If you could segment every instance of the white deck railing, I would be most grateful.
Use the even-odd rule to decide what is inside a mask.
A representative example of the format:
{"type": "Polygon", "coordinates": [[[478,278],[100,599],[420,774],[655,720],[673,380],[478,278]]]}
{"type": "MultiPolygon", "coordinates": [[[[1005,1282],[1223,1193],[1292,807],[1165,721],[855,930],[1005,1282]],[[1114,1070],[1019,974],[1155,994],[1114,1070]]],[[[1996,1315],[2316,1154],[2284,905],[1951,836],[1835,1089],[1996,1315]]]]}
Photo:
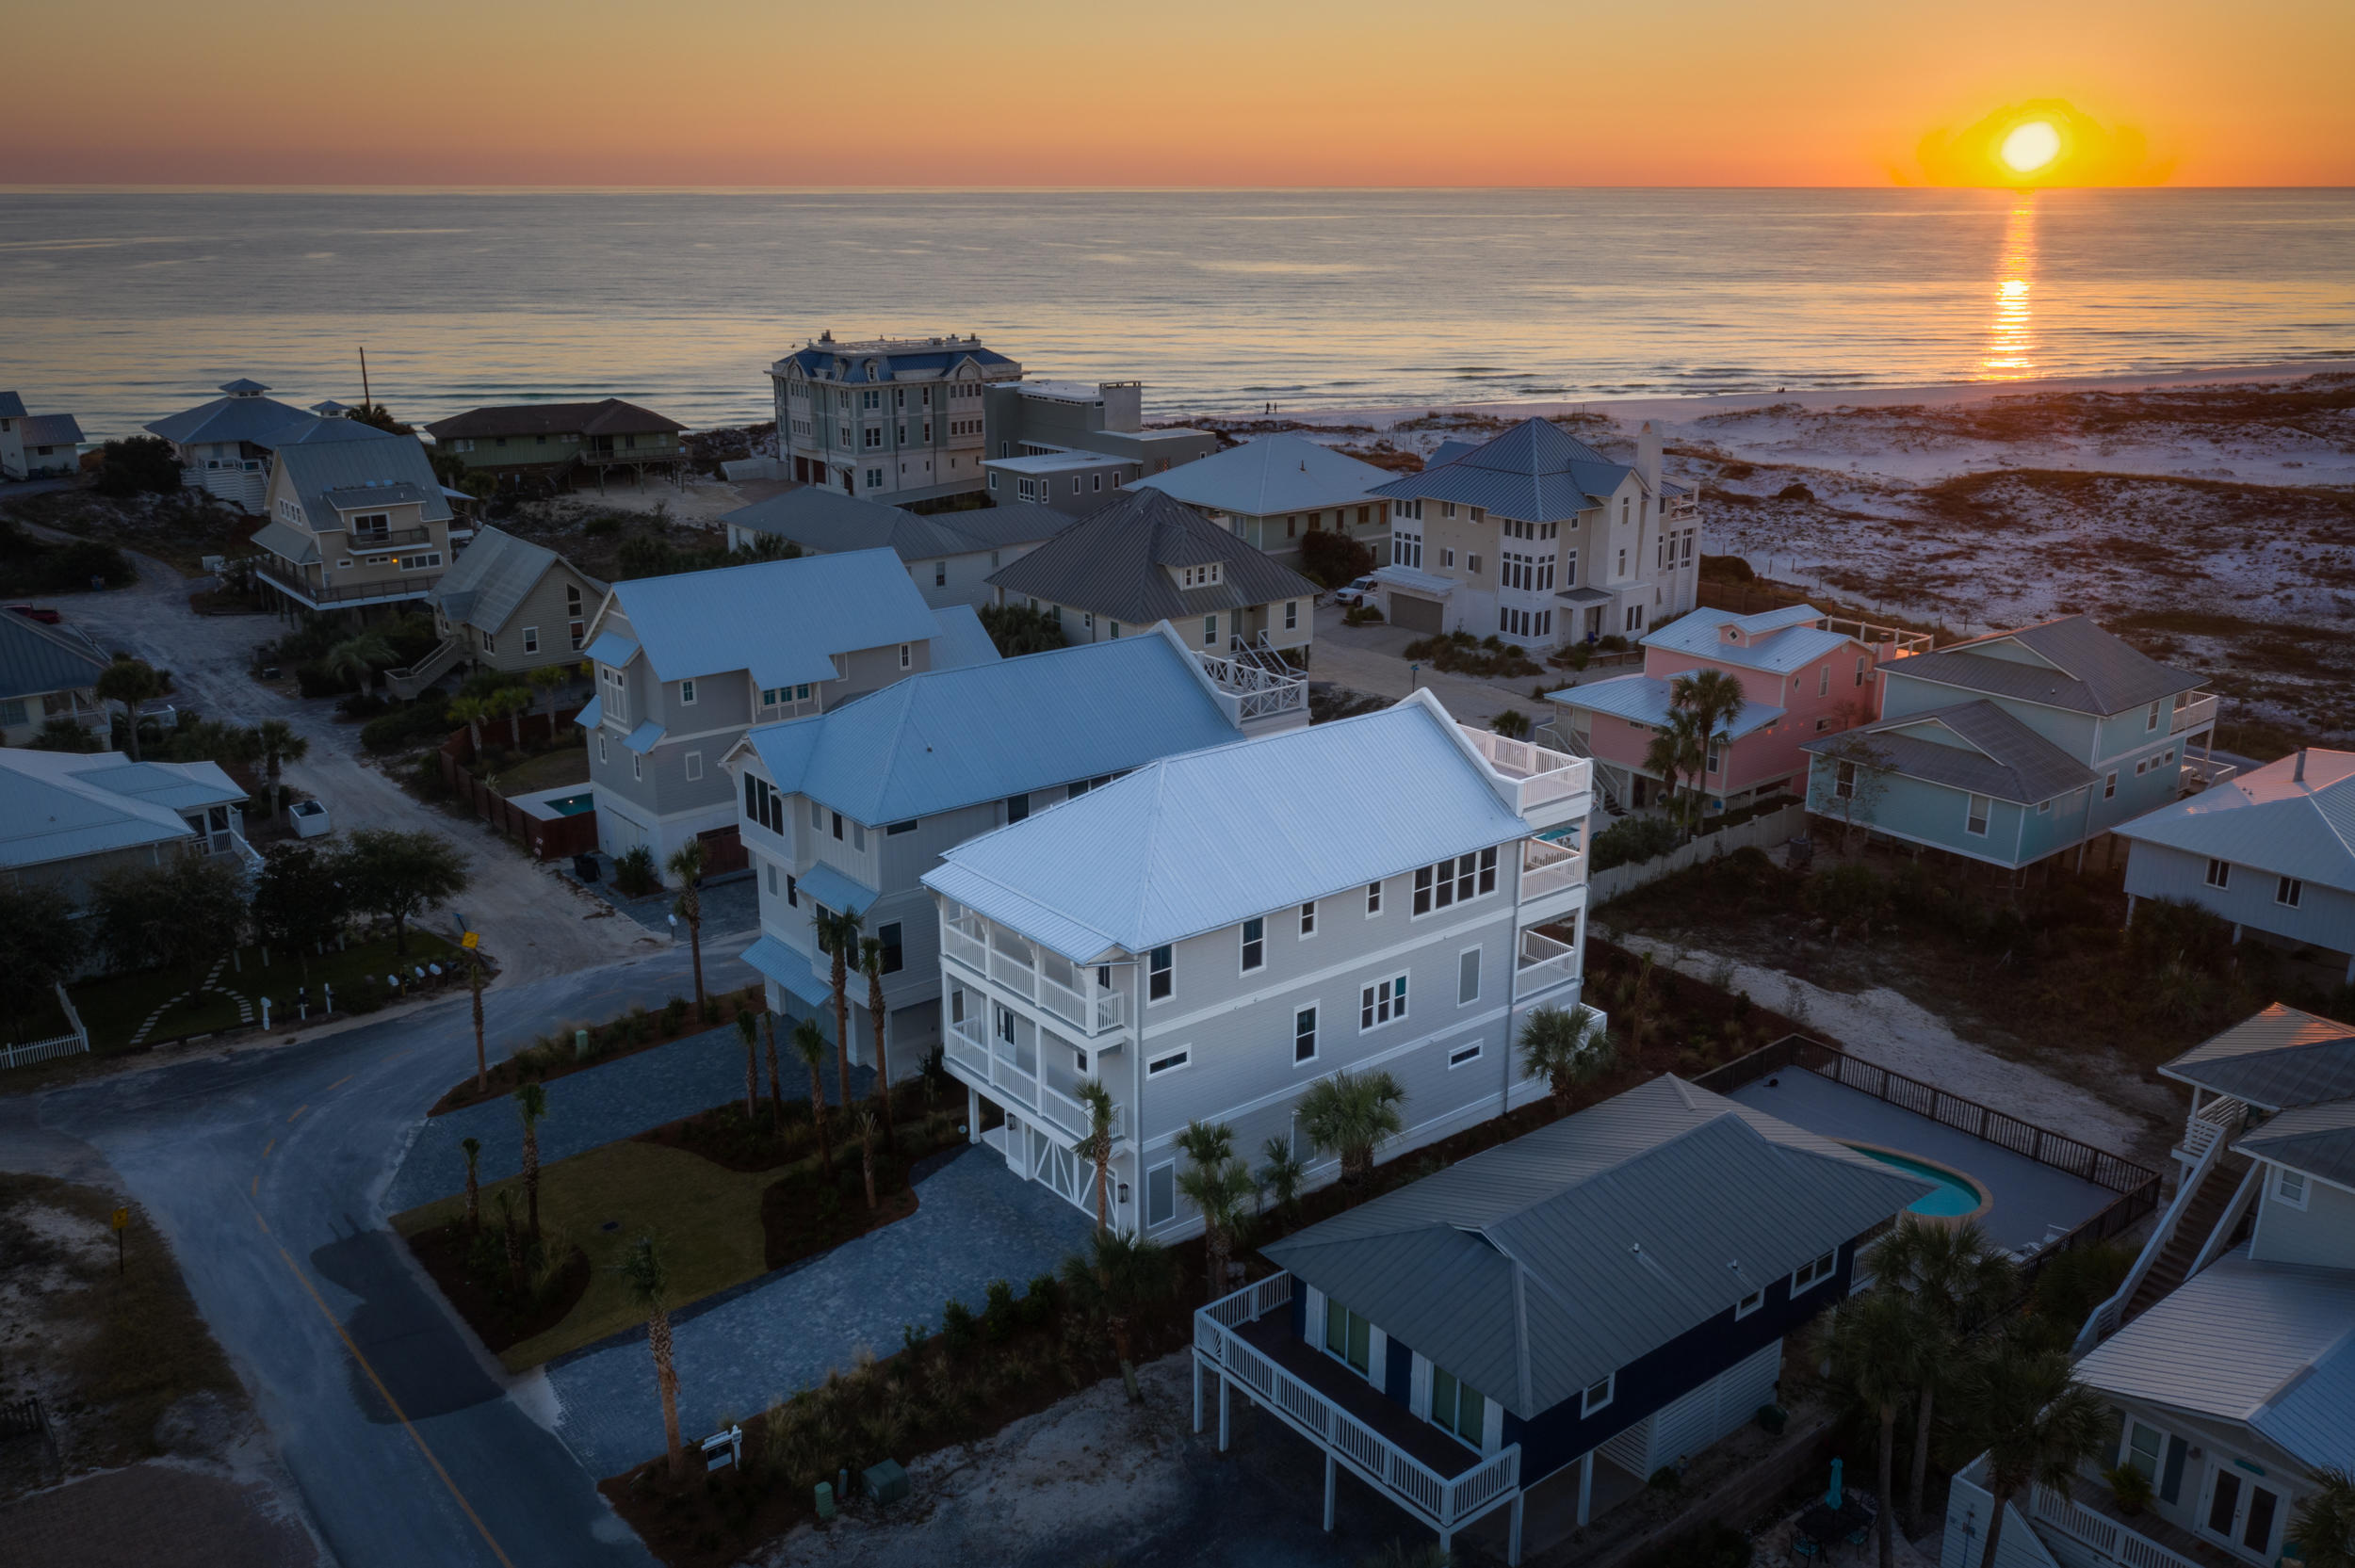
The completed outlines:
{"type": "Polygon", "coordinates": [[[1541,839],[1523,840],[1523,858],[1519,892],[1520,900],[1526,901],[1578,884],[1584,878],[1584,865],[1581,851],[1541,839]]]}
{"type": "Polygon", "coordinates": [[[1591,776],[1590,765],[1583,759],[1527,741],[1516,740],[1489,732],[1459,724],[1459,730],[1480,753],[1494,772],[1518,784],[1518,809],[1525,813],[1535,806],[1584,793],[1588,789],[1591,776]]]}
{"type": "Polygon", "coordinates": [[[2196,1161],[2205,1155],[2212,1146],[2220,1141],[2228,1141],[2241,1130],[2249,1108],[2244,1102],[2234,1097],[2219,1095],[2208,1101],[2187,1118],[2183,1146],[2184,1153],[2196,1161]]]}
{"type": "Polygon", "coordinates": [[[1520,931],[1513,990],[1516,999],[1578,977],[1576,948],[1534,929],[1520,931]]]}
{"type": "Polygon", "coordinates": [[[2038,1523],[2055,1528],[2106,1558],[2128,1568],[2208,1568],[2202,1564],[2171,1549],[2120,1523],[2051,1489],[2036,1487],[2031,1514],[2038,1523]]]}
{"type": "Polygon", "coordinates": [[[2173,710],[2169,734],[2177,734],[2212,722],[2217,715],[2218,699],[2213,694],[2195,699],[2173,710]]]}
{"type": "Polygon", "coordinates": [[[942,944],[944,955],[966,970],[1091,1036],[1122,1027],[1126,1022],[1127,994],[1089,983],[1086,967],[1069,965],[1058,958],[1052,960],[1083,985],[1065,983],[1032,961],[1031,945],[1009,932],[990,933],[979,927],[943,922],[942,944]],[[1021,943],[1022,951],[1010,950],[1009,942],[1021,943]]]}
{"type": "Polygon", "coordinates": [[[1290,672],[1279,674],[1258,660],[1242,657],[1228,658],[1197,652],[1196,656],[1211,682],[1223,692],[1237,698],[1239,703],[1238,719],[1244,721],[1307,709],[1307,677],[1290,672]]]}
{"type": "Polygon", "coordinates": [[[1444,1545],[1454,1532],[1519,1493],[1519,1446],[1509,1446],[1454,1478],[1442,1477],[1247,1342],[1235,1328],[1291,1302],[1292,1277],[1280,1273],[1210,1303],[1195,1313],[1194,1346],[1197,1374],[1194,1431],[1204,1424],[1198,1374],[1207,1368],[1240,1384],[1254,1400],[1440,1534],[1444,1545]]]}
{"type": "MultiPolygon", "coordinates": [[[[950,1024],[945,1042],[945,1060],[951,1072],[974,1088],[1007,1101],[1037,1116],[1076,1141],[1091,1134],[1094,1119],[1081,1102],[995,1053],[976,1020],[969,1019],[950,1024]]],[[[1114,1104],[1112,1128],[1116,1141],[1129,1137],[1127,1107],[1114,1104]]]]}

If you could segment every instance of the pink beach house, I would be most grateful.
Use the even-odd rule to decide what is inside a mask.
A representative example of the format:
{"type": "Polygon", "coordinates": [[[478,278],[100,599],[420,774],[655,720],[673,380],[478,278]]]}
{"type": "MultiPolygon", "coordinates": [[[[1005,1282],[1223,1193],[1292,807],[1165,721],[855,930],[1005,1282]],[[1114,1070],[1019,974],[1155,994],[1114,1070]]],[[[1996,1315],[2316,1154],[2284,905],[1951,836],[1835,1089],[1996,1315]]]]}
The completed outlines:
{"type": "Polygon", "coordinates": [[[1748,616],[1713,608],[1698,608],[1643,638],[1644,672],[1591,681],[1548,694],[1557,715],[1548,729],[1555,745],[1594,761],[1597,797],[1617,812],[1659,804],[1665,782],[1644,767],[1647,750],[1670,719],[1671,682],[1679,675],[1714,669],[1732,676],[1744,689],[1746,704],[1728,728],[1728,741],[1711,751],[1706,785],[1709,810],[1724,810],[1781,792],[1803,796],[1810,760],[1801,743],[1879,717],[1878,664],[1926,649],[1929,637],[1855,622],[1837,622],[1805,604],[1748,616]]]}

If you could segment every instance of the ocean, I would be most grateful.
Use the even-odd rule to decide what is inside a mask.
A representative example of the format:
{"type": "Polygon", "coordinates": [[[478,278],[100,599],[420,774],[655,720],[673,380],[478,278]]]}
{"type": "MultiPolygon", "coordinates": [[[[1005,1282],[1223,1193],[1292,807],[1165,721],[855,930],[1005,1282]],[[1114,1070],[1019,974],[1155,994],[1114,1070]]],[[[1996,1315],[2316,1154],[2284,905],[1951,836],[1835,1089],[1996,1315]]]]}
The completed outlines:
{"type": "Polygon", "coordinates": [[[249,375],[291,403],[360,398],[363,346],[374,396],[405,419],[430,419],[485,402],[625,396],[703,428],[769,416],[768,364],[809,337],[975,333],[1039,376],[1144,380],[1148,415],[1389,407],[2112,375],[2355,356],[2355,191],[1596,190],[1203,192],[0,191],[0,380],[37,412],[73,411],[92,439],[123,434],[249,375]]]}

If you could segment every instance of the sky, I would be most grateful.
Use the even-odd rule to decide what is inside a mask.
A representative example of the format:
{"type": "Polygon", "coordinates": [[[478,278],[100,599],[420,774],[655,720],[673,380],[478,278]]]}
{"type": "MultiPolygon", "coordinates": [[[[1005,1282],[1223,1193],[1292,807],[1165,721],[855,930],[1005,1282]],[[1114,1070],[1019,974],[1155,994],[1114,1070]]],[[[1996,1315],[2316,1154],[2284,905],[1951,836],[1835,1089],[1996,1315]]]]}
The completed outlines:
{"type": "Polygon", "coordinates": [[[1461,8],[1404,0],[1166,0],[1159,6],[1050,0],[878,0],[829,5],[746,0],[416,0],[396,7],[268,0],[18,0],[10,8],[11,68],[0,112],[10,180],[24,184],[778,186],[1850,186],[2008,182],[1988,152],[2023,107],[2065,121],[2067,153],[2042,177],[2063,184],[2355,185],[2355,7],[2346,0],[2133,1],[1649,0],[1492,0],[1461,8]]]}

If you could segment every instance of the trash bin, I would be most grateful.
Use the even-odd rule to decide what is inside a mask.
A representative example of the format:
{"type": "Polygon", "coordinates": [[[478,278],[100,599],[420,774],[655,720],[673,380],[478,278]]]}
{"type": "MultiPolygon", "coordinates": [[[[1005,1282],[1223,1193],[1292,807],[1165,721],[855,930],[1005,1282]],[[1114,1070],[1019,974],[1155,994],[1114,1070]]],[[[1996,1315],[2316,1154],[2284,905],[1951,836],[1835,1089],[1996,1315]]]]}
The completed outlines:
{"type": "Polygon", "coordinates": [[[577,879],[585,882],[594,882],[600,881],[600,872],[594,854],[583,852],[573,856],[573,868],[577,879]]]}
{"type": "Polygon", "coordinates": [[[862,1472],[863,1490],[879,1504],[886,1506],[906,1500],[909,1494],[909,1485],[904,1469],[897,1461],[886,1459],[862,1472]]]}
{"type": "Polygon", "coordinates": [[[1771,1402],[1758,1407],[1754,1418],[1760,1427],[1771,1435],[1780,1435],[1787,1425],[1788,1412],[1783,1408],[1771,1402]]]}

